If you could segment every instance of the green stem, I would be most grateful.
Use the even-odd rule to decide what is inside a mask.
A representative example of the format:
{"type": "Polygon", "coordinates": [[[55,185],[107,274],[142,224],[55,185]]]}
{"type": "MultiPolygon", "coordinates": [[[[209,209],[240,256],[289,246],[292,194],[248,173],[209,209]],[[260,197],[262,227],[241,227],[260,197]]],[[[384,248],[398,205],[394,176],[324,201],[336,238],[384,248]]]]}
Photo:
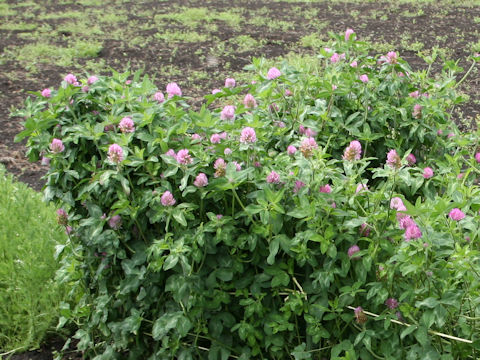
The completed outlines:
{"type": "MultiPolygon", "coordinates": [[[[388,203],[389,205],[392,198],[395,187],[395,181],[397,173],[396,169],[395,171],[392,184],[392,188],[390,192],[390,195],[388,201],[388,203]]],[[[391,210],[390,206],[388,206],[387,211],[387,216],[382,226],[380,234],[383,234],[384,231],[389,218],[389,215],[391,210]]]]}
{"type": "Polygon", "coordinates": [[[247,215],[253,224],[255,222],[251,215],[246,212],[245,210],[245,206],[243,204],[236,191],[233,187],[232,190],[232,191],[237,201],[241,207],[247,214],[247,215]]]}
{"type": "Polygon", "coordinates": [[[233,192],[232,196],[232,200],[231,215],[233,219],[235,214],[234,208],[235,206],[235,195],[233,192]]]}
{"type": "Polygon", "coordinates": [[[468,76],[473,69],[476,63],[476,62],[477,61],[473,60],[472,64],[468,70],[459,82],[458,81],[454,88],[457,88],[468,76]]]}
{"type": "Polygon", "coordinates": [[[169,210],[168,216],[166,222],[165,231],[166,235],[168,233],[169,225],[171,217],[171,213],[169,210]]]}

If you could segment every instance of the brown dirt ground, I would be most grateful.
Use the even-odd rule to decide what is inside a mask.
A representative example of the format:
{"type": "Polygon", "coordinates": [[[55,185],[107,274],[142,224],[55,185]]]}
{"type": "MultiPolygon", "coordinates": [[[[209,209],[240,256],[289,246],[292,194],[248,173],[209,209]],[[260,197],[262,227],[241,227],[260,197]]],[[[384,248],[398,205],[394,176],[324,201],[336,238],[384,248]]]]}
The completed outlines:
{"type": "MultiPolygon", "coordinates": [[[[480,6],[463,6],[404,4],[397,2],[368,2],[350,3],[325,1],[312,3],[292,2],[276,2],[264,0],[171,0],[166,3],[155,0],[123,2],[107,0],[101,6],[111,6],[127,15],[117,26],[123,27],[124,34],[134,33],[145,40],[138,45],[127,36],[123,39],[110,35],[108,26],[102,38],[102,49],[95,60],[120,71],[129,62],[133,70],[143,67],[146,74],[155,75],[157,86],[163,89],[168,82],[176,81],[193,102],[198,104],[204,94],[221,85],[226,77],[240,70],[249,63],[252,56],[278,57],[291,52],[312,54],[315,50],[299,46],[302,37],[315,33],[323,40],[328,40],[328,31],[343,33],[348,26],[355,29],[358,37],[380,44],[388,43],[416,69],[425,69],[426,65],[417,55],[413,44],[422,43],[426,51],[436,45],[446,50],[448,57],[455,60],[466,70],[470,64],[466,59],[472,53],[471,44],[479,44],[480,18],[480,6]],[[154,38],[161,31],[189,30],[184,24],[168,19],[162,23],[162,30],[155,26],[155,16],[177,11],[182,8],[203,7],[217,12],[234,10],[242,16],[238,27],[228,25],[222,21],[214,21],[196,28],[195,32],[208,34],[206,41],[169,43],[154,38]],[[242,52],[231,40],[240,35],[248,35],[262,45],[242,52]],[[230,51],[213,51],[221,42],[230,44],[230,51]],[[209,76],[194,80],[191,73],[204,70],[209,76]],[[174,76],[162,70],[169,66],[181,69],[174,76]],[[268,20],[263,23],[252,21],[263,17],[268,20]]],[[[1,54],[34,41],[25,36],[28,30],[0,30],[0,162],[20,180],[40,191],[43,184],[41,177],[46,171],[39,163],[29,163],[24,156],[25,148],[23,143],[13,143],[14,136],[22,130],[22,119],[9,117],[11,109],[21,107],[29,91],[38,91],[46,87],[57,87],[64,75],[70,72],[83,73],[82,68],[88,59],[80,59],[72,68],[46,63],[36,63],[37,72],[28,71],[28,65],[1,54]]],[[[76,11],[85,11],[89,6],[58,0],[49,0],[45,6],[23,10],[31,23],[50,27],[55,35],[48,40],[57,46],[65,46],[74,35],[68,31],[55,32],[67,19],[36,19],[42,13],[76,11]]],[[[475,119],[480,120],[480,75],[477,67],[461,89],[470,96],[470,101],[457,109],[455,121],[463,128],[475,127],[475,119]]],[[[52,350],[61,348],[61,341],[50,341],[41,350],[12,356],[13,360],[39,360],[52,359],[52,350]]],[[[20,1],[6,0],[7,4],[14,6],[20,1]]],[[[433,66],[434,73],[441,70],[441,65],[433,66]]]]}

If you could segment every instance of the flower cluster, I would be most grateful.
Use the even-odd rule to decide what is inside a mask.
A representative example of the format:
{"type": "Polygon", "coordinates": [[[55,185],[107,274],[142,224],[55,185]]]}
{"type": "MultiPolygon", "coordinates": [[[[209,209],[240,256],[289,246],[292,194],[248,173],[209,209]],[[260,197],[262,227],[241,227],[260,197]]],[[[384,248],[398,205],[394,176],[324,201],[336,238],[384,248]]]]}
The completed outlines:
{"type": "Polygon", "coordinates": [[[185,149],[181,149],[183,150],[179,150],[176,156],[176,159],[178,163],[184,165],[188,165],[192,163],[193,161],[192,157],[189,154],[189,150],[185,149]]]}
{"type": "Polygon", "coordinates": [[[360,160],[362,152],[362,148],[360,142],[356,140],[352,141],[351,141],[349,145],[345,150],[343,155],[343,159],[346,160],[351,161],[356,160],[360,160]]]}
{"type": "Polygon", "coordinates": [[[316,142],[314,138],[310,137],[302,140],[300,147],[300,151],[301,151],[304,157],[308,158],[312,156],[313,155],[313,151],[317,149],[318,148],[318,144],[316,142]]]}
{"type": "Polygon", "coordinates": [[[240,140],[241,143],[252,143],[256,142],[257,138],[256,139],[256,134],[254,129],[250,127],[245,127],[242,131],[241,133],[240,140]]]}
{"type": "Polygon", "coordinates": [[[65,147],[61,139],[54,138],[51,143],[50,146],[50,151],[51,149],[52,153],[57,154],[64,151],[65,149],[65,147]]]}
{"type": "Polygon", "coordinates": [[[390,150],[387,155],[387,165],[395,169],[399,169],[401,166],[401,159],[399,155],[397,154],[396,150],[390,150]]]}
{"type": "Polygon", "coordinates": [[[235,111],[236,107],[232,105],[226,105],[221,112],[220,116],[221,120],[234,120],[235,118],[235,111]]]}
{"type": "Polygon", "coordinates": [[[108,150],[108,158],[112,163],[116,163],[117,164],[123,161],[123,149],[117,144],[111,144],[108,150]]]}
{"type": "Polygon", "coordinates": [[[122,133],[133,133],[135,130],[134,124],[133,120],[129,117],[123,117],[119,124],[119,128],[122,133]]]}

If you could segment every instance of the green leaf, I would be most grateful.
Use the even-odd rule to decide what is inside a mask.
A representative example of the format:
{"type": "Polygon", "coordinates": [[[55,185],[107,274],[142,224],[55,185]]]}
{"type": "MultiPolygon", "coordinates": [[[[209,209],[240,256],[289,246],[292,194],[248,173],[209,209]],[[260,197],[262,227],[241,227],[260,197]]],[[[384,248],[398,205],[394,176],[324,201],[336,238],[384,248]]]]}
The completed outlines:
{"type": "Polygon", "coordinates": [[[416,332],[414,333],[415,337],[419,343],[423,346],[425,346],[428,342],[428,337],[427,328],[424,326],[419,326],[416,332]]]}
{"type": "Polygon", "coordinates": [[[311,215],[311,211],[310,208],[295,208],[295,209],[287,213],[287,215],[298,219],[302,219],[307,217],[311,215]]]}
{"type": "Polygon", "coordinates": [[[421,318],[421,323],[422,323],[427,327],[425,328],[430,328],[433,323],[434,323],[435,319],[435,314],[434,310],[428,310],[424,312],[421,318]]]}
{"type": "Polygon", "coordinates": [[[345,340],[340,343],[336,345],[332,348],[331,355],[331,359],[335,359],[339,356],[342,351],[347,351],[354,348],[353,347],[352,343],[349,340],[345,340]]]}
{"type": "Polygon", "coordinates": [[[307,344],[303,343],[294,348],[294,349],[291,353],[291,355],[293,355],[295,359],[296,360],[311,359],[312,356],[310,352],[305,351],[306,347],[306,345],[307,344]]]}
{"type": "Polygon", "coordinates": [[[367,222],[367,218],[363,217],[358,217],[349,220],[344,223],[344,225],[348,228],[356,228],[361,225],[367,222]]]}
{"type": "Polygon", "coordinates": [[[278,252],[279,248],[280,242],[279,238],[273,238],[269,245],[269,250],[270,252],[268,257],[267,258],[267,264],[272,265],[275,261],[275,257],[278,252]]]}
{"type": "Polygon", "coordinates": [[[280,285],[286,286],[289,284],[290,278],[288,274],[285,271],[281,270],[272,278],[271,285],[273,287],[282,286],[280,285]]]}
{"type": "Polygon", "coordinates": [[[422,307],[435,308],[438,304],[438,300],[434,298],[430,297],[421,301],[417,301],[415,305],[415,306],[419,308],[422,307]]]}
{"type": "Polygon", "coordinates": [[[166,257],[163,267],[165,269],[163,270],[168,270],[172,268],[177,264],[179,260],[179,256],[176,254],[171,254],[166,257]]]}
{"type": "Polygon", "coordinates": [[[175,210],[172,215],[173,215],[173,218],[180,224],[185,227],[187,226],[187,222],[185,218],[184,211],[180,209],[175,209],[175,210]]]}
{"type": "Polygon", "coordinates": [[[221,269],[217,269],[215,273],[217,278],[218,278],[223,281],[227,282],[232,280],[233,276],[233,270],[229,268],[223,268],[221,269]]]}
{"type": "Polygon", "coordinates": [[[402,340],[403,339],[408,335],[412,333],[416,330],[417,330],[418,326],[416,325],[412,325],[407,327],[401,332],[400,336],[402,340]]]}
{"type": "Polygon", "coordinates": [[[170,330],[176,327],[179,319],[184,314],[180,311],[171,313],[167,313],[163,315],[155,321],[152,330],[152,335],[154,340],[158,340],[165,336],[168,332],[170,330]]]}

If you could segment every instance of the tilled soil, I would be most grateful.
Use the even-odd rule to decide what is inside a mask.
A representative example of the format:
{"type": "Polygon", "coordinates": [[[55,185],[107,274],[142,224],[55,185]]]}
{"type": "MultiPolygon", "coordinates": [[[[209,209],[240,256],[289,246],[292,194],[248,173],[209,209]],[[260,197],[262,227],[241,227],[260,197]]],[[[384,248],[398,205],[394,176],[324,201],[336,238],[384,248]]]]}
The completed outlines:
{"type": "MultiPolygon", "coordinates": [[[[449,5],[445,3],[419,4],[395,2],[372,2],[356,3],[319,1],[306,3],[293,1],[249,0],[221,0],[117,1],[113,0],[95,1],[48,0],[42,5],[22,6],[22,1],[6,0],[11,12],[4,15],[0,5],[0,162],[20,180],[39,190],[43,187],[42,178],[47,170],[38,163],[29,163],[24,156],[25,150],[24,143],[14,143],[14,136],[22,130],[22,119],[9,116],[11,109],[20,107],[30,91],[38,91],[48,87],[57,87],[67,73],[84,74],[86,68],[90,74],[94,68],[106,74],[108,66],[121,71],[129,64],[132,70],[143,68],[147,74],[154,75],[159,88],[163,89],[168,82],[176,81],[194,104],[200,104],[203,95],[222,85],[224,80],[250,63],[252,57],[280,57],[291,52],[313,54],[315,48],[302,46],[302,38],[314,34],[321,40],[329,40],[328,31],[343,33],[347,27],[355,29],[358,38],[371,41],[386,51],[395,50],[415,69],[426,69],[426,63],[416,55],[419,49],[427,54],[434,46],[438,46],[448,59],[458,60],[466,72],[470,64],[466,57],[480,51],[480,5],[449,5]],[[42,42],[60,48],[66,48],[79,39],[91,43],[101,43],[101,49],[95,57],[75,58],[71,64],[64,67],[59,59],[40,53],[39,58],[29,58],[28,47],[42,42]],[[196,19],[192,9],[206,10],[203,14],[218,14],[208,20],[196,19]],[[186,34],[184,39],[170,41],[164,36],[174,32],[186,34]],[[236,40],[243,37],[254,41],[253,46],[244,46],[236,40]],[[201,35],[198,41],[191,41],[192,34],[201,35]],[[188,14],[177,18],[168,15],[174,13],[188,14]]],[[[476,121],[480,119],[480,77],[478,64],[460,89],[470,96],[470,100],[456,110],[455,120],[462,129],[476,127],[476,121]]],[[[11,356],[14,360],[39,359],[52,359],[52,351],[61,348],[62,341],[51,341],[39,351],[11,356]]],[[[438,61],[432,68],[434,74],[443,68],[438,61]]]]}

